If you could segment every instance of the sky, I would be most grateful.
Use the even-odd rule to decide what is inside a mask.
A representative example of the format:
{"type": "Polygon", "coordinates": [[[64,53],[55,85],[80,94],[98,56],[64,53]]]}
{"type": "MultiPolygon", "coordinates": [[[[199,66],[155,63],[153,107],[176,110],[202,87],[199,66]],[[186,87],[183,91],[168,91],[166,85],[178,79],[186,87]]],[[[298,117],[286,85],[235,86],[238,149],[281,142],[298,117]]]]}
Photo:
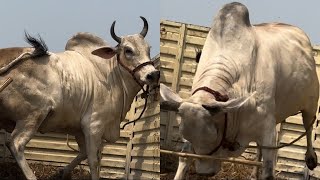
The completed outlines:
{"type": "Polygon", "coordinates": [[[140,33],[143,27],[143,22],[138,16],[144,16],[147,20],[149,24],[149,30],[146,39],[152,47],[151,52],[152,57],[159,53],[159,38],[160,0],[112,0],[96,0],[92,1],[88,0],[63,0],[31,1],[7,0],[5,1],[0,1],[0,48],[13,47],[24,47],[29,45],[24,40],[24,31],[26,30],[29,34],[34,35],[40,34],[48,46],[51,52],[58,52],[63,51],[67,41],[77,32],[89,32],[95,34],[104,39],[111,45],[115,46],[116,42],[111,38],[110,31],[110,27],[113,21],[116,20],[115,32],[119,36],[140,33]]]}
{"type": "MultiPolygon", "coordinates": [[[[305,1],[299,0],[239,0],[242,4],[246,5],[249,10],[250,19],[252,24],[256,24],[266,22],[281,22],[294,25],[299,27],[305,31],[314,45],[320,45],[320,0],[314,0],[305,1]]],[[[224,4],[234,1],[226,0],[161,0],[160,9],[161,19],[165,20],[169,20],[210,27],[213,21],[213,17],[224,4]]]]}

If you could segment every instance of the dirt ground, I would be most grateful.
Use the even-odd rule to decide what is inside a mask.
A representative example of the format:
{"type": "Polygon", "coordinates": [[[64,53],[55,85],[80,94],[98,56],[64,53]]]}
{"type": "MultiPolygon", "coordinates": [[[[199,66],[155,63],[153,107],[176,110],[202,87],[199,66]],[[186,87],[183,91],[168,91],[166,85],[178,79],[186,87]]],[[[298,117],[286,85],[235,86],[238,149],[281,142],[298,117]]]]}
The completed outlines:
{"type": "MultiPolygon", "coordinates": [[[[220,172],[214,176],[210,177],[211,176],[205,176],[197,175],[195,172],[194,168],[190,168],[186,177],[186,180],[241,180],[250,179],[250,175],[252,171],[252,168],[248,166],[237,164],[228,163],[224,163],[220,172]]],[[[171,180],[175,177],[175,168],[174,171],[166,169],[166,170],[161,171],[161,180],[171,180]]]]}
{"type": "MultiPolygon", "coordinates": [[[[34,164],[30,163],[29,165],[34,172],[38,179],[39,180],[61,180],[61,175],[59,170],[63,168],[61,167],[53,166],[38,164],[34,163],[34,164]]],[[[3,180],[25,180],[24,176],[21,170],[18,165],[14,162],[0,162],[0,179],[3,180]]],[[[75,169],[72,174],[72,180],[88,180],[90,179],[90,175],[88,171],[81,169],[75,169]]]]}
{"type": "MultiPolygon", "coordinates": [[[[222,164],[222,168],[220,172],[214,176],[202,176],[197,174],[193,165],[190,167],[186,176],[186,180],[246,180],[250,179],[250,176],[252,172],[253,166],[249,166],[240,164],[228,163],[226,162],[222,164]]],[[[178,158],[170,155],[161,155],[161,170],[160,179],[163,180],[173,180],[175,173],[177,169],[178,158]]],[[[276,180],[285,180],[277,176],[276,180]]]]}

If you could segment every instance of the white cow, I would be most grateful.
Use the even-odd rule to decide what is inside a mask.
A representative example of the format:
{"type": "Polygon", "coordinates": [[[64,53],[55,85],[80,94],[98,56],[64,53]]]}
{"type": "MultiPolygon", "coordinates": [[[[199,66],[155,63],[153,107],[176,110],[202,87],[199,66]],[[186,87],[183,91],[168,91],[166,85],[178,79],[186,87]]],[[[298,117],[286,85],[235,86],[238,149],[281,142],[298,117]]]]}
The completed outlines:
{"type": "MultiPolygon", "coordinates": [[[[192,90],[193,94],[190,98],[183,100],[178,95],[162,84],[160,88],[161,98],[161,108],[178,112],[181,117],[180,132],[186,141],[183,151],[204,155],[210,155],[218,157],[235,157],[242,154],[249,142],[255,141],[262,146],[276,146],[276,124],[282,122],[288,117],[300,111],[302,112],[304,126],[307,130],[307,142],[306,163],[309,169],[314,169],[317,165],[317,157],[312,146],[311,133],[313,128],[308,128],[314,121],[318,106],[319,86],[311,45],[309,39],[301,29],[290,25],[278,23],[262,24],[254,26],[250,25],[248,9],[243,5],[235,2],[224,6],[215,17],[205,43],[193,83],[192,90]]],[[[262,149],[263,165],[262,179],[274,179],[274,172],[277,151],[272,149],[262,149]]],[[[197,174],[216,174],[220,169],[221,162],[212,160],[198,159],[195,162],[197,174]]],[[[175,179],[182,179],[190,161],[186,158],[180,158],[178,168],[175,179]]]]}
{"type": "Polygon", "coordinates": [[[144,27],[140,34],[118,37],[114,32],[115,21],[111,27],[111,35],[119,44],[115,47],[109,47],[103,39],[88,33],[78,33],[69,40],[66,46],[66,51],[59,53],[49,53],[42,39],[38,40],[27,35],[27,41],[32,44],[34,48],[9,48],[0,50],[0,62],[4,67],[0,69],[2,82],[10,76],[14,81],[0,94],[0,127],[11,133],[11,141],[6,144],[28,180],[33,180],[37,178],[28,165],[24,155],[25,146],[37,131],[43,132],[54,132],[74,135],[79,146],[80,151],[78,155],[64,170],[63,178],[68,179],[74,167],[87,158],[90,168],[91,178],[95,180],[99,179],[98,166],[100,162],[97,155],[103,139],[109,142],[115,142],[120,136],[120,123],[124,118],[134,98],[143,84],[156,84],[160,75],[159,71],[155,69],[150,60],[150,47],[144,38],[148,30],[148,24],[145,18],[141,17],[144,22],[144,27]],[[13,61],[16,65],[12,67],[12,60],[26,52],[31,52],[32,56],[26,55],[13,61]]]}

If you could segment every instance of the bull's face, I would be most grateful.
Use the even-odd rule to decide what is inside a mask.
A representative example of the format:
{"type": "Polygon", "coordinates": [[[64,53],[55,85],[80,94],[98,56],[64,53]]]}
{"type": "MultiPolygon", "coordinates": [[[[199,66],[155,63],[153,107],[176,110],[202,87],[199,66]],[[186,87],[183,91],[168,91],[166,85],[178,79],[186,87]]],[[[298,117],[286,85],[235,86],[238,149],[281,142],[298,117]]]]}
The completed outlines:
{"type": "Polygon", "coordinates": [[[145,18],[141,17],[144,23],[144,27],[142,31],[138,34],[119,37],[114,33],[115,20],[113,23],[110,30],[111,35],[116,42],[120,43],[115,47],[103,47],[95,50],[91,53],[106,59],[110,59],[116,55],[116,57],[120,65],[142,84],[146,84],[150,85],[157,84],[160,77],[160,71],[155,69],[155,67],[149,62],[151,61],[150,54],[150,45],[146,42],[145,37],[147,33],[148,29],[148,24],[145,18]]]}
{"type": "MultiPolygon", "coordinates": [[[[145,41],[144,37],[139,34],[128,36],[123,37],[121,43],[118,48],[119,50],[119,57],[122,63],[132,71],[140,65],[151,61],[150,56],[150,48],[149,44],[145,41]]],[[[160,71],[156,70],[154,66],[151,64],[146,64],[140,68],[135,71],[134,76],[142,82],[150,85],[151,84],[157,83],[160,76],[160,71]]]]}
{"type": "MultiPolygon", "coordinates": [[[[192,102],[182,102],[178,110],[178,113],[181,117],[180,132],[186,140],[192,143],[194,153],[202,155],[208,155],[218,145],[219,141],[219,134],[222,129],[218,127],[222,124],[218,122],[223,122],[223,115],[220,113],[214,116],[211,116],[210,113],[199,104],[196,104],[192,102]]],[[[204,159],[195,159],[195,166],[197,174],[210,175],[214,175],[220,171],[221,166],[221,162],[219,161],[204,159]]]]}
{"type": "MultiPolygon", "coordinates": [[[[181,117],[180,132],[185,139],[189,141],[192,145],[193,149],[196,154],[203,155],[213,155],[214,150],[219,146],[223,136],[225,118],[224,113],[235,110],[243,105],[251,96],[244,98],[231,99],[226,102],[219,102],[213,99],[200,99],[196,97],[192,97],[186,100],[182,100],[179,96],[166,86],[162,84],[160,86],[161,102],[160,100],[161,109],[165,110],[176,111],[181,117]]],[[[197,173],[202,174],[213,174],[217,173],[220,169],[221,164],[219,161],[209,160],[197,159],[195,164],[197,173]]]]}

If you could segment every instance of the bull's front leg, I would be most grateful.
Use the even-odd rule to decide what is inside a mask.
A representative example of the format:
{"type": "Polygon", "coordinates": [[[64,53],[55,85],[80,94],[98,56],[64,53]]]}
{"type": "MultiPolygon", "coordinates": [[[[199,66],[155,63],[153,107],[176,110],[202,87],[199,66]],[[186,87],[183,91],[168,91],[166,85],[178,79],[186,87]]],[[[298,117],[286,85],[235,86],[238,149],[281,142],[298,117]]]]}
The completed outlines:
{"type": "Polygon", "coordinates": [[[102,128],[100,127],[105,127],[100,124],[99,125],[99,121],[93,122],[92,121],[86,125],[90,127],[83,127],[85,138],[86,148],[88,161],[92,180],[99,180],[99,166],[100,164],[99,151],[101,147],[102,141],[102,134],[103,136],[102,128]]]}
{"type": "MultiPolygon", "coordinates": [[[[174,180],[178,180],[185,179],[185,174],[187,173],[188,169],[189,168],[192,161],[192,159],[191,158],[183,157],[179,157],[179,163],[178,168],[176,174],[174,178],[174,180]]],[[[181,153],[182,152],[192,153],[192,145],[189,141],[185,140],[183,140],[184,142],[181,153]]]]}
{"type": "MultiPolygon", "coordinates": [[[[276,163],[277,151],[278,150],[274,149],[261,148],[262,158],[263,156],[262,175],[262,179],[271,180],[275,179],[275,172],[274,174],[276,163]]],[[[265,122],[264,129],[262,135],[262,142],[262,146],[276,146],[276,121],[274,117],[275,116],[268,114],[270,115],[266,115],[266,119],[263,121],[265,122]]]]}

